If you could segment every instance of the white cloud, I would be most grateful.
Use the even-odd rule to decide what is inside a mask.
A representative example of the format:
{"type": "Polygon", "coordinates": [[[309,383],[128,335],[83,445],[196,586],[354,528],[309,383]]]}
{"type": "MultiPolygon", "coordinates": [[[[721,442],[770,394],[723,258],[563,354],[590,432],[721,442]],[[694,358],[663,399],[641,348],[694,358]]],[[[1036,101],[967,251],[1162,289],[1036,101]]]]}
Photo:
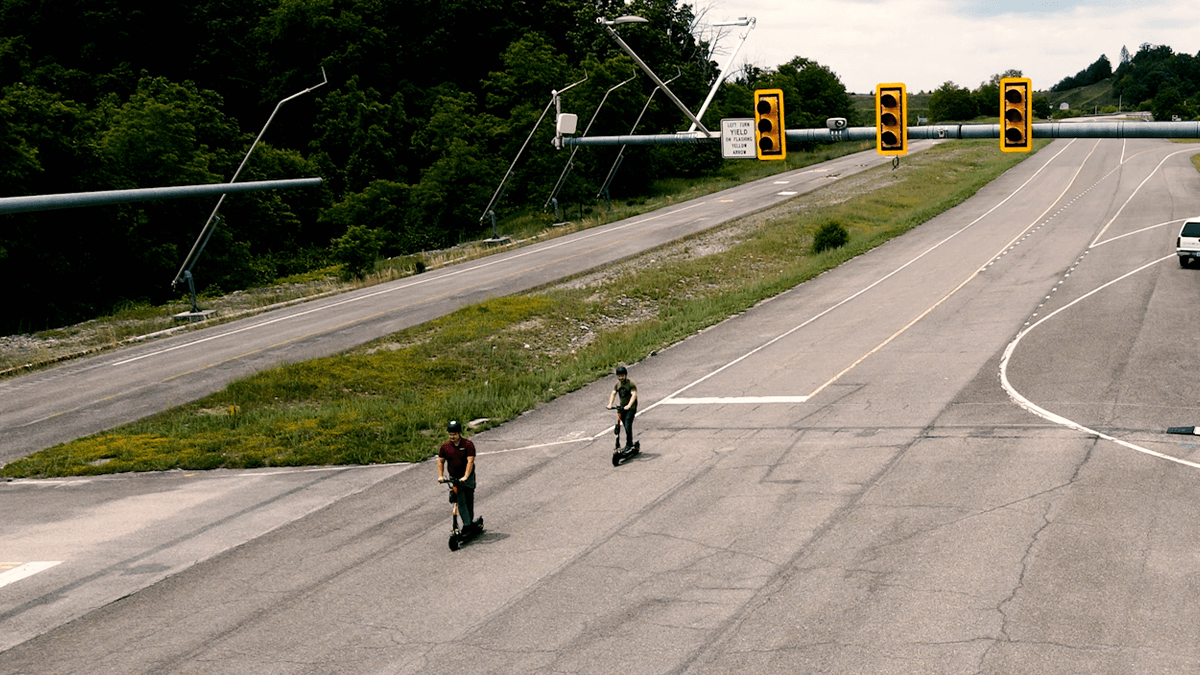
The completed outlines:
{"type": "MultiPolygon", "coordinates": [[[[1029,0],[1010,4],[980,0],[969,2],[945,0],[809,0],[788,2],[779,0],[699,0],[709,22],[742,16],[755,16],[758,22],[738,57],[737,66],[746,61],[761,67],[774,67],[802,55],[834,70],[850,92],[868,93],[880,82],[904,82],[910,91],[931,91],[947,81],[971,88],[1008,69],[1019,69],[1042,91],[1090,66],[1103,53],[1117,68],[1122,45],[1133,55],[1143,43],[1169,46],[1177,52],[1195,55],[1200,51],[1200,17],[1193,0],[1073,2],[1069,0],[1029,0]]],[[[728,51],[736,44],[736,32],[725,38],[720,46],[728,51]]]]}

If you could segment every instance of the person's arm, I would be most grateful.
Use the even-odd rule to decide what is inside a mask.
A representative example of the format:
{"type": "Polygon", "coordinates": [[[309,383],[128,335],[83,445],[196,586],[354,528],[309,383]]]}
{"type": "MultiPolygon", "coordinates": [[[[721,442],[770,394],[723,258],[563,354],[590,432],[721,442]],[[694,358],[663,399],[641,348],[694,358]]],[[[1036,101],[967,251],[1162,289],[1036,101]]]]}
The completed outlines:
{"type": "Polygon", "coordinates": [[[635,406],[638,398],[638,393],[636,388],[634,388],[631,393],[631,397],[629,402],[626,408],[631,409],[635,406]]]}
{"type": "Polygon", "coordinates": [[[467,463],[464,475],[462,476],[461,480],[465,481],[472,475],[475,461],[475,456],[468,456],[467,463]]]}
{"type": "Polygon", "coordinates": [[[437,465],[438,469],[438,479],[441,483],[445,478],[444,473],[445,461],[443,457],[439,456],[437,465]]]}
{"type": "Polygon", "coordinates": [[[617,392],[615,388],[610,392],[610,396],[606,407],[611,410],[613,406],[613,402],[617,392]]]}

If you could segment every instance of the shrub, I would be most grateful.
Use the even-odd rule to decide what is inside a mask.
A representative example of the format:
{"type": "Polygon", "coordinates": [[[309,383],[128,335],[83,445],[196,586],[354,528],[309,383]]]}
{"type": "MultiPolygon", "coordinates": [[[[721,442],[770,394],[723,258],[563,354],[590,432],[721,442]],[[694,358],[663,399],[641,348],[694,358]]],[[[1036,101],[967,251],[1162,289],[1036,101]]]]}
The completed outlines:
{"type": "Polygon", "coordinates": [[[827,220],[820,226],[815,235],[812,246],[813,253],[818,254],[825,251],[842,247],[849,242],[849,235],[844,225],[836,220],[827,220]]]}
{"type": "Polygon", "coordinates": [[[346,279],[361,278],[373,270],[381,247],[380,235],[375,231],[361,225],[351,225],[344,236],[332,241],[332,257],[342,264],[341,276],[346,279]]]}

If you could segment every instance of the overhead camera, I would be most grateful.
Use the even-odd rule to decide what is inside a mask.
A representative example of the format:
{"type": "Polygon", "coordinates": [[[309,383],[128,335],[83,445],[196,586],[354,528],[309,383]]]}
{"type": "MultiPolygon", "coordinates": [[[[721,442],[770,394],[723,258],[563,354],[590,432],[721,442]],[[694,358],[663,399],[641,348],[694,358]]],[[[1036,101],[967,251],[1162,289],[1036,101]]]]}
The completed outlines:
{"type": "Polygon", "coordinates": [[[848,120],[845,118],[828,118],[826,121],[826,125],[828,129],[836,131],[845,130],[848,126],[848,120]]]}

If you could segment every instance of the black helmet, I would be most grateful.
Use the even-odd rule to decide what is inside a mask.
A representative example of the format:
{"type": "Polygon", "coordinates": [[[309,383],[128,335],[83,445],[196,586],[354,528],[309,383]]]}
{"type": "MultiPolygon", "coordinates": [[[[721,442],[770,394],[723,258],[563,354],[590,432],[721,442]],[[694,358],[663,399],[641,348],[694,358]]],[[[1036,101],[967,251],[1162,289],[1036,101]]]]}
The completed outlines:
{"type": "Polygon", "coordinates": [[[627,373],[627,368],[622,365],[617,367],[615,371],[617,375],[626,375],[627,373]]]}
{"type": "Polygon", "coordinates": [[[456,420],[453,420],[449,422],[447,429],[448,433],[456,433],[461,434],[463,429],[461,423],[456,420]]]}

